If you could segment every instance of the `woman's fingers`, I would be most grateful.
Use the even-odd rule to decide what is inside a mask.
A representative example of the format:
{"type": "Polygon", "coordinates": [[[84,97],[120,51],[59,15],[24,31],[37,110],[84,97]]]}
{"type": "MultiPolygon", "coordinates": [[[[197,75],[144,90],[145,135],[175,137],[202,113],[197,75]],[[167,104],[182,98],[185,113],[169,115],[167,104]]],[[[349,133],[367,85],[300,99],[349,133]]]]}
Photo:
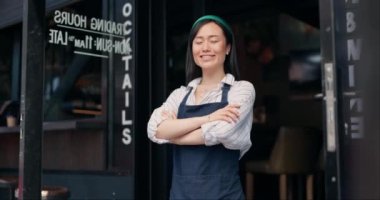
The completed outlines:
{"type": "Polygon", "coordinates": [[[234,112],[230,111],[225,114],[234,122],[237,122],[239,117],[239,115],[234,112]]]}
{"type": "Polygon", "coordinates": [[[177,119],[177,116],[175,112],[171,112],[171,118],[173,119],[177,119]]]}
{"type": "Polygon", "coordinates": [[[161,112],[161,116],[165,118],[169,117],[168,116],[167,110],[166,112],[165,110],[161,112]]]}
{"type": "Polygon", "coordinates": [[[240,115],[239,110],[236,108],[230,108],[229,107],[228,112],[232,114],[238,118],[240,115]]]}
{"type": "Polygon", "coordinates": [[[211,121],[218,120],[222,120],[230,123],[237,122],[239,118],[240,114],[238,108],[240,108],[240,106],[235,104],[230,104],[232,105],[227,105],[227,106],[223,108],[218,110],[211,114],[211,121]]]}
{"type": "Polygon", "coordinates": [[[161,115],[163,118],[176,119],[177,118],[175,112],[166,110],[163,110],[161,113],[161,115]]]}
{"type": "Polygon", "coordinates": [[[238,109],[241,107],[239,105],[235,105],[233,104],[231,105],[230,105],[225,108],[227,112],[227,115],[231,118],[236,122],[239,118],[240,114],[238,109]]]}
{"type": "Polygon", "coordinates": [[[239,118],[239,115],[235,113],[237,112],[233,112],[229,110],[228,110],[224,113],[226,117],[227,116],[230,120],[230,122],[237,122],[239,118]]]}

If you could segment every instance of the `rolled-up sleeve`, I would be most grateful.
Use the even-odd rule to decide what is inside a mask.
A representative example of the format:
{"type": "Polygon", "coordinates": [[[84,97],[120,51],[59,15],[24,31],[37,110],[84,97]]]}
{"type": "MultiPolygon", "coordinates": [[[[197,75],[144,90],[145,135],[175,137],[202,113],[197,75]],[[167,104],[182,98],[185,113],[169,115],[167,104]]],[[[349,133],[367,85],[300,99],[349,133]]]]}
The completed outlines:
{"type": "Polygon", "coordinates": [[[203,133],[206,145],[214,145],[219,143],[223,144],[226,148],[236,150],[240,150],[240,158],[248,151],[251,146],[250,131],[251,133],[253,114],[253,106],[255,99],[255,91],[253,86],[250,82],[244,81],[240,81],[234,85],[229,92],[228,98],[229,104],[236,104],[240,105],[239,112],[240,113],[239,120],[235,123],[229,123],[221,120],[203,124],[201,128],[203,133]]]}
{"type": "Polygon", "coordinates": [[[168,140],[156,138],[156,134],[158,126],[164,121],[169,118],[161,115],[164,110],[173,112],[177,115],[179,105],[186,91],[186,87],[182,87],[173,91],[162,105],[154,110],[148,122],[147,128],[148,138],[155,143],[162,144],[170,142],[168,140]]]}

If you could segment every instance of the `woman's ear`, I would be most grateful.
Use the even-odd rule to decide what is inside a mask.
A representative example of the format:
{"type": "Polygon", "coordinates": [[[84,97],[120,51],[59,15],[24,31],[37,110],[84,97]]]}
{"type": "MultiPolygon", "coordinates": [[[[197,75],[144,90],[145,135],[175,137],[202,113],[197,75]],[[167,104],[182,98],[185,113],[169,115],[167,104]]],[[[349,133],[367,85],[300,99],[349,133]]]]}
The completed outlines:
{"type": "Polygon", "coordinates": [[[229,55],[230,54],[231,46],[229,43],[226,48],[226,55],[229,55]]]}

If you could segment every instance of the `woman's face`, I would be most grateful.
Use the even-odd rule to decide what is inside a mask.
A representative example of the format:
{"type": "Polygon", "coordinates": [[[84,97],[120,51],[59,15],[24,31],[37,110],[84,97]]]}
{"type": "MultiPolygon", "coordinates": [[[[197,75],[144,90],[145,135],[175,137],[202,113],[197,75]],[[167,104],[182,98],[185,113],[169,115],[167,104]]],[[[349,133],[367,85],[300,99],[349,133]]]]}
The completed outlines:
{"type": "Polygon", "coordinates": [[[217,25],[215,22],[210,22],[205,24],[200,28],[192,42],[192,51],[194,60],[196,64],[202,68],[202,70],[210,69],[223,68],[224,63],[226,55],[230,50],[230,45],[227,45],[226,38],[224,35],[222,28],[217,25]]]}

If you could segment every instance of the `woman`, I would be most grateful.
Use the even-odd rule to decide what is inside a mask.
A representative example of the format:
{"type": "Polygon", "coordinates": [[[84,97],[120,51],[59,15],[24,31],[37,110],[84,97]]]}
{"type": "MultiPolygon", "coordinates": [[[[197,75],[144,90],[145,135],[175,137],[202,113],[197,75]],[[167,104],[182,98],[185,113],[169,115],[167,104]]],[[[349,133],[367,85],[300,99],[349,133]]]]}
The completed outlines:
{"type": "Polygon", "coordinates": [[[244,199],[238,171],[239,167],[238,161],[249,149],[251,145],[250,136],[253,115],[252,111],[255,97],[255,91],[253,85],[246,81],[237,81],[238,77],[235,44],[232,30],[224,20],[216,16],[207,15],[200,18],[194,23],[189,36],[186,66],[188,87],[181,87],[173,91],[161,107],[155,109],[148,123],[148,136],[154,143],[173,143],[173,169],[172,184],[170,194],[170,199],[244,199]]]}

